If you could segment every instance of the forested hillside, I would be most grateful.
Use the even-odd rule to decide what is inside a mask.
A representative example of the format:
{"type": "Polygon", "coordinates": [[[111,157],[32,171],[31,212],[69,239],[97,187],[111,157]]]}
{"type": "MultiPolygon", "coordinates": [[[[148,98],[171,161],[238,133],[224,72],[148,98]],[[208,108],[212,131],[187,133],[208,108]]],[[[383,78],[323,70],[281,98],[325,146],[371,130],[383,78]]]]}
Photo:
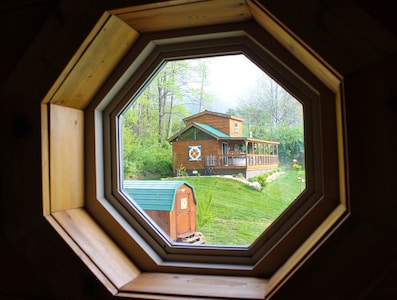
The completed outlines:
{"type": "MultiPolygon", "coordinates": [[[[167,61],[142,89],[120,116],[121,139],[123,160],[123,170],[125,178],[142,178],[156,176],[168,176],[172,170],[172,160],[171,145],[167,142],[167,138],[184,128],[183,118],[200,112],[218,107],[216,95],[209,87],[215,83],[210,81],[211,63],[215,58],[209,58],[167,61]]],[[[249,86],[242,86],[243,94],[234,99],[230,99],[230,105],[217,112],[230,114],[244,118],[244,133],[247,137],[251,132],[254,138],[268,140],[279,141],[279,157],[282,165],[290,165],[294,159],[303,164],[304,160],[303,115],[302,105],[290,94],[262,71],[262,75],[254,79],[249,86]]],[[[246,74],[239,74],[237,69],[235,76],[246,76],[246,74]]]]}

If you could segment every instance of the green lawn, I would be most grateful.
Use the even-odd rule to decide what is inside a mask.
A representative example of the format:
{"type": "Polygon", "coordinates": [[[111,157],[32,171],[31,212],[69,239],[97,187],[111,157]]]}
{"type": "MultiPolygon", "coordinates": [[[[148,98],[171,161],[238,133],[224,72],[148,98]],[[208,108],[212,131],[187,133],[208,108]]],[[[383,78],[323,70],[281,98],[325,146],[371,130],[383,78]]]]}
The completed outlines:
{"type": "Polygon", "coordinates": [[[300,194],[300,183],[296,178],[304,176],[304,171],[287,171],[281,175],[274,181],[268,184],[262,191],[258,191],[247,185],[238,181],[222,177],[205,177],[203,176],[182,178],[194,186],[198,202],[197,211],[197,230],[203,233],[206,244],[225,245],[250,245],[288,206],[300,194]]]}

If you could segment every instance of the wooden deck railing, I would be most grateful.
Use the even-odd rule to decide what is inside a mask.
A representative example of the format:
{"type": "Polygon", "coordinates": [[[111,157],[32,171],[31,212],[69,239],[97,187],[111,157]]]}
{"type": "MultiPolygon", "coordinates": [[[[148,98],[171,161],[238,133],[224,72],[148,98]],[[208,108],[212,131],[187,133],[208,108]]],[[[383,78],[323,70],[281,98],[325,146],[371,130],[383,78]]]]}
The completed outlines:
{"type": "Polygon", "coordinates": [[[207,156],[205,162],[207,167],[215,167],[220,166],[227,167],[246,166],[244,167],[251,166],[259,166],[264,165],[262,166],[270,165],[279,164],[278,155],[258,154],[248,154],[246,155],[220,155],[222,156],[213,155],[207,156]]]}

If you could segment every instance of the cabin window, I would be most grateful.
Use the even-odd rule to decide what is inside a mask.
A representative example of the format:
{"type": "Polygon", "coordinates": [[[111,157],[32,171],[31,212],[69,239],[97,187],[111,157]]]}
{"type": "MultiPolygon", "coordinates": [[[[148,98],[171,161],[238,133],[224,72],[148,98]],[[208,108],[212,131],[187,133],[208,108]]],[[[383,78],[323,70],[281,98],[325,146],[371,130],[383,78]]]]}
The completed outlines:
{"type": "MultiPolygon", "coordinates": [[[[48,92],[42,102],[43,211],[50,224],[112,294],[144,298],[190,297],[262,299],[285,282],[325,239],[348,213],[345,195],[342,78],[325,64],[281,23],[256,1],[229,0],[225,1],[169,1],[106,12],[48,92]],[[285,142],[273,138],[275,131],[268,130],[271,119],[256,115],[257,109],[252,109],[256,95],[243,93],[238,104],[252,104],[241,108],[246,115],[228,109],[231,96],[215,107],[202,100],[211,99],[203,90],[204,82],[186,83],[182,92],[173,94],[175,107],[160,105],[164,110],[155,110],[151,101],[154,92],[169,97],[165,92],[180,80],[168,82],[167,89],[147,90],[151,82],[165,80],[160,72],[174,63],[194,62],[200,71],[199,59],[210,59],[212,67],[218,58],[233,60],[226,68],[237,69],[234,60],[238,57],[248,60],[289,94],[284,105],[291,96],[296,100],[293,106],[302,112],[300,129],[294,132],[295,137],[303,134],[304,142],[293,149],[305,155],[284,161],[292,170],[305,176],[305,181],[293,181],[303,189],[291,203],[283,203],[287,207],[266,230],[263,226],[247,241],[237,239],[239,231],[247,224],[236,217],[233,225],[222,229],[224,241],[210,242],[211,230],[201,232],[208,243],[193,244],[186,232],[195,228],[185,213],[197,195],[197,210],[209,208],[206,213],[197,216],[212,216],[213,206],[199,206],[200,199],[211,199],[219,184],[213,182],[202,192],[180,179],[204,179],[200,172],[199,163],[203,164],[207,176],[219,176],[217,168],[223,159],[237,168],[230,176],[239,180],[242,167],[260,162],[260,156],[247,151],[256,143],[263,153],[267,163],[273,163],[277,153],[281,165],[285,142]],[[177,182],[171,189],[164,183],[175,197],[169,198],[182,215],[180,221],[183,225],[177,241],[156,220],[166,209],[149,213],[148,206],[138,206],[139,196],[129,195],[129,186],[135,191],[156,179],[161,172],[167,173],[170,160],[166,153],[177,142],[186,144],[180,148],[187,152],[190,146],[201,146],[202,160],[184,164],[177,161],[171,167],[177,182]],[[244,120],[243,140],[229,139],[230,134],[205,122],[205,109],[213,113],[212,118],[233,115],[244,120]],[[201,141],[179,140],[185,128],[177,125],[182,118],[192,130],[191,134],[201,141]],[[222,153],[222,142],[239,144],[240,154],[222,153]],[[204,144],[213,140],[202,140],[200,133],[219,141],[219,147],[209,152],[204,144]],[[132,183],[127,180],[139,180],[138,189],[132,183]],[[212,288],[203,290],[204,282],[212,288]],[[155,122],[161,131],[153,130],[155,122]],[[257,125],[257,118],[266,123],[257,125]],[[186,102],[181,106],[181,96],[186,102]],[[167,121],[161,123],[159,117],[167,121]]],[[[242,84],[224,75],[230,91],[242,84]]],[[[154,196],[154,204],[161,198],[158,189],[147,188],[154,196]]],[[[274,106],[273,113],[279,119],[285,115],[274,106]]],[[[196,224],[203,224],[209,220],[199,218],[196,224]]],[[[176,76],[180,70],[171,68],[170,72],[176,76]]],[[[284,128],[279,132],[282,137],[288,136],[284,128]]],[[[225,127],[234,132],[232,122],[225,127]]],[[[189,157],[186,153],[174,157],[189,157]]],[[[144,196],[145,205],[149,197],[144,196]]]]}
{"type": "Polygon", "coordinates": [[[234,124],[234,132],[237,133],[239,132],[239,129],[238,122],[235,121],[234,124]]]}

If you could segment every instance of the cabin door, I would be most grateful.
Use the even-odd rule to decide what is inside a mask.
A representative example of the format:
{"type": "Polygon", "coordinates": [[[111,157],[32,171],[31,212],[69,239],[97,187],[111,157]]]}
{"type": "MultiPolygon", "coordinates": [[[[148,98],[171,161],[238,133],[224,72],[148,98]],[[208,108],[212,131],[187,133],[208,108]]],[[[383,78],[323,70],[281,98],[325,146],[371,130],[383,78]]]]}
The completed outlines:
{"type": "Polygon", "coordinates": [[[192,209],[190,205],[193,201],[189,201],[192,196],[190,190],[186,189],[181,189],[177,191],[175,200],[176,204],[176,233],[177,237],[185,236],[192,234],[194,229],[192,228],[191,219],[192,209]]]}
{"type": "Polygon", "coordinates": [[[222,165],[228,165],[228,143],[226,142],[222,142],[222,165]]]}

